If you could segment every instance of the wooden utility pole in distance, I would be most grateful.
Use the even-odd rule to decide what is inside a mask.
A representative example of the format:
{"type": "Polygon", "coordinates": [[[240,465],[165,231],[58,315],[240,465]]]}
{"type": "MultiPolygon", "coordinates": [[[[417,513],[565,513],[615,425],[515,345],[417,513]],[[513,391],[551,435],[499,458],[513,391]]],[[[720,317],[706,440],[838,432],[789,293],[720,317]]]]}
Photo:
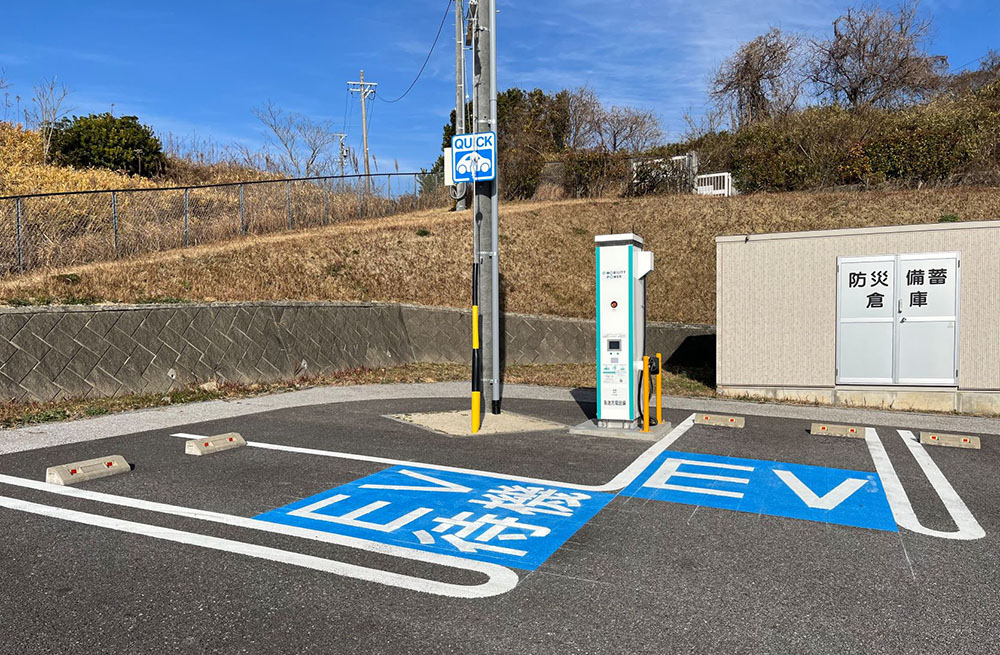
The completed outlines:
{"type": "Polygon", "coordinates": [[[364,71],[360,70],[360,81],[354,82],[348,82],[349,91],[359,93],[361,104],[361,116],[363,140],[364,162],[364,170],[366,178],[366,187],[367,189],[370,172],[369,163],[368,129],[366,103],[367,99],[370,95],[374,95],[377,83],[369,82],[365,82],[364,77],[364,71]]]}

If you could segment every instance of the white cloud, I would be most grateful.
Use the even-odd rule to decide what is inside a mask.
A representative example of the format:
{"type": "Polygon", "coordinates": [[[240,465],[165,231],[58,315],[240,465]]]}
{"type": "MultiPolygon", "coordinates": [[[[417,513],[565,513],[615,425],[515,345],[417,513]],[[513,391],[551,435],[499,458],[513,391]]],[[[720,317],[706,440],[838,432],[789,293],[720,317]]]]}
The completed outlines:
{"type": "Polygon", "coordinates": [[[693,3],[670,0],[658,2],[587,0],[543,3],[501,0],[500,42],[502,46],[500,86],[537,86],[549,90],[588,85],[608,104],[632,104],[658,112],[676,137],[685,111],[693,107],[697,113],[705,107],[708,81],[717,66],[740,45],[767,30],[771,25],[812,36],[825,34],[836,16],[844,10],[843,0],[762,0],[753,4],[742,0],[716,0],[710,3],[693,3]]]}

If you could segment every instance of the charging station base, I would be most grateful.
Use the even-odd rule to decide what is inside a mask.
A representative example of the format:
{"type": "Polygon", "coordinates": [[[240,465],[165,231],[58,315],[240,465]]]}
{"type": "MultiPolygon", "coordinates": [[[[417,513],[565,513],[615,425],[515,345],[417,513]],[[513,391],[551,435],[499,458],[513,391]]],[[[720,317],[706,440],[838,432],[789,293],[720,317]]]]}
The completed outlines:
{"type": "Polygon", "coordinates": [[[649,432],[643,432],[637,428],[627,428],[605,427],[599,425],[597,419],[591,419],[570,428],[569,433],[573,435],[619,438],[649,441],[656,441],[672,429],[671,423],[667,421],[655,426],[651,426],[649,432]]]}

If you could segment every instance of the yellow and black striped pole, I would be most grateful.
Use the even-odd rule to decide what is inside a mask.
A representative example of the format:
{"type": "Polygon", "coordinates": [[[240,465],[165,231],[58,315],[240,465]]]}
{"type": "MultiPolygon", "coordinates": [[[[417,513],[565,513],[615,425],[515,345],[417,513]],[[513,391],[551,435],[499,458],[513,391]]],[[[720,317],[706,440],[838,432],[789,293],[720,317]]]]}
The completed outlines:
{"type": "Polygon", "coordinates": [[[472,378],[471,383],[472,387],[471,400],[471,433],[478,433],[481,426],[482,378],[482,354],[480,343],[479,311],[478,300],[479,265],[477,261],[473,264],[472,283],[472,378]]]}

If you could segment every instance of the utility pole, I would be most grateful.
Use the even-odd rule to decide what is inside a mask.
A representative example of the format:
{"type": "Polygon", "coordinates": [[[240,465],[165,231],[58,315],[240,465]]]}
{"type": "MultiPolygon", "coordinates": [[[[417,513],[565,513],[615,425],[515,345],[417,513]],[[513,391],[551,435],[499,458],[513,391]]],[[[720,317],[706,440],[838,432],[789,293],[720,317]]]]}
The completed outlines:
{"type": "Polygon", "coordinates": [[[348,82],[349,91],[359,93],[361,104],[361,111],[363,143],[365,180],[367,190],[370,177],[369,163],[368,130],[366,103],[367,99],[370,95],[374,95],[378,83],[364,82],[364,71],[360,70],[360,81],[354,82],[348,82]]]}
{"type": "MultiPolygon", "coordinates": [[[[465,33],[463,21],[463,0],[455,0],[455,55],[456,77],[456,134],[465,134],[465,84],[466,72],[464,46],[465,42],[465,33]]],[[[456,211],[466,210],[466,201],[465,184],[460,187],[464,190],[456,201],[456,211]]]]}
{"type": "MultiPolygon", "coordinates": [[[[488,404],[493,414],[500,414],[500,353],[498,255],[498,196],[499,174],[494,181],[475,182],[474,211],[476,223],[476,262],[481,265],[489,261],[490,274],[478,276],[478,299],[482,316],[483,334],[482,344],[483,360],[482,370],[484,395],[484,405],[488,404]]],[[[470,12],[475,12],[474,45],[475,132],[495,131],[497,127],[496,40],[496,19],[495,0],[470,0],[470,12]]]]}

